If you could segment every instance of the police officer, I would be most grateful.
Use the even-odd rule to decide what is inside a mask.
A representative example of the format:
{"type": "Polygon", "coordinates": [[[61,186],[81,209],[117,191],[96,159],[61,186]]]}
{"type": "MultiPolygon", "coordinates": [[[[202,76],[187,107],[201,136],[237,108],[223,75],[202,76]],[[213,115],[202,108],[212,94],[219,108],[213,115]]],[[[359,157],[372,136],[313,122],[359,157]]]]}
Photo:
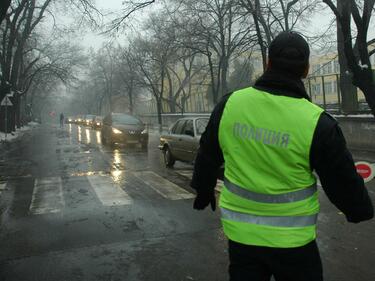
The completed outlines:
{"type": "Polygon", "coordinates": [[[330,201],[344,213],[349,222],[357,223],[373,218],[373,207],[361,177],[356,172],[352,157],[346,146],[345,140],[336,121],[322,109],[310,101],[301,79],[307,76],[309,68],[309,46],[302,36],[293,32],[282,32],[274,39],[269,48],[269,61],[267,70],[256,82],[254,86],[236,91],[224,97],[213,111],[206,129],[201,138],[200,148],[196,161],[191,186],[198,192],[193,207],[200,210],[210,205],[213,211],[216,207],[214,188],[220,166],[225,164],[224,186],[220,195],[220,203],[221,219],[224,231],[229,241],[230,281],[250,280],[255,281],[268,281],[273,276],[278,281],[323,281],[321,260],[316,242],[316,224],[319,208],[317,181],[313,171],[318,174],[323,188],[330,201]]]}

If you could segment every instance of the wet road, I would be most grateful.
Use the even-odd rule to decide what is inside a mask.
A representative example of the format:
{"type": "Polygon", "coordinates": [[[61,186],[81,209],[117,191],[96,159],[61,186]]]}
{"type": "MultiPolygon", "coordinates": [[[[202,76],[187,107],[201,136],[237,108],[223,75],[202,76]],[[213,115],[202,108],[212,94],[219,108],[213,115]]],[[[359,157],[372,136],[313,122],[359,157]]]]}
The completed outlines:
{"type": "MultiPolygon", "coordinates": [[[[100,132],[74,125],[68,125],[63,129],[51,126],[46,126],[33,130],[14,142],[0,147],[0,280],[108,280],[147,281],[151,280],[170,281],[191,280],[214,281],[228,280],[226,240],[220,228],[219,213],[208,210],[202,212],[192,211],[193,192],[188,185],[192,172],[192,165],[177,162],[174,169],[166,169],[163,164],[161,154],[157,148],[159,136],[151,134],[148,152],[136,147],[119,147],[112,149],[100,144],[100,132]]],[[[319,243],[327,281],[375,281],[375,245],[374,241],[375,225],[373,221],[355,225],[346,223],[344,216],[329,204],[321,191],[322,212],[319,217],[319,243]]],[[[367,185],[374,199],[375,183],[367,185]]]]}

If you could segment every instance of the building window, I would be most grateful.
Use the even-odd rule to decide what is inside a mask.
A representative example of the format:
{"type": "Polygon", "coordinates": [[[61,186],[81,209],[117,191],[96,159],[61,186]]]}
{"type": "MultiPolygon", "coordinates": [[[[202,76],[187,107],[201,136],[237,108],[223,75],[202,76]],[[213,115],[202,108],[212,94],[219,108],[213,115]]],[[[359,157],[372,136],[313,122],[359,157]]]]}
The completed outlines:
{"type": "Polygon", "coordinates": [[[317,65],[313,65],[313,75],[317,76],[321,74],[321,68],[320,70],[321,65],[319,64],[315,64],[317,65]]]}
{"type": "Polygon", "coordinates": [[[324,85],[325,94],[332,94],[332,82],[325,82],[324,85]]]}
{"type": "Polygon", "coordinates": [[[312,87],[312,94],[315,95],[320,95],[321,91],[321,85],[319,84],[312,84],[311,89],[312,87]]]}
{"type": "Polygon", "coordinates": [[[332,84],[333,82],[333,93],[336,94],[337,94],[337,81],[333,81],[332,84]]]}
{"type": "Polygon", "coordinates": [[[318,69],[317,65],[312,65],[312,75],[317,75],[317,69],[318,69]]]}
{"type": "Polygon", "coordinates": [[[323,69],[323,74],[328,74],[332,73],[332,66],[331,62],[327,62],[329,63],[324,64],[323,69]]]}
{"type": "Polygon", "coordinates": [[[335,60],[334,63],[334,72],[336,73],[340,73],[340,66],[338,60],[335,60]]]}

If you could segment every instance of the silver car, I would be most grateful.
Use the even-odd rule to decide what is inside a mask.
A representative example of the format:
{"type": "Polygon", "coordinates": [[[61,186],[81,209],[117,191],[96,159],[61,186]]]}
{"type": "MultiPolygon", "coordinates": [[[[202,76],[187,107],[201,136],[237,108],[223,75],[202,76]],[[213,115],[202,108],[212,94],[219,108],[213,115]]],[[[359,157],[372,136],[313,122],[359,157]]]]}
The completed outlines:
{"type": "Polygon", "coordinates": [[[195,160],[199,146],[200,138],[206,127],[208,123],[209,119],[208,117],[196,117],[192,118],[183,118],[176,121],[170,128],[168,133],[160,137],[160,142],[159,149],[163,151],[165,165],[172,168],[176,160],[187,162],[192,162],[195,160]]]}

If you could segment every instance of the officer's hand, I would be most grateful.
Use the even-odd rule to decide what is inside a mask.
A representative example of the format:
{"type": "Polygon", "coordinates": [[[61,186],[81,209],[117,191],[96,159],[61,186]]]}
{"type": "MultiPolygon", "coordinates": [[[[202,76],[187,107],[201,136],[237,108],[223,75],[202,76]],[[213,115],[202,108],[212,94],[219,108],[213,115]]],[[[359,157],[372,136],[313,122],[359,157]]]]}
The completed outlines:
{"type": "Polygon", "coordinates": [[[195,199],[194,203],[193,208],[197,210],[202,210],[206,208],[210,203],[211,205],[212,212],[216,210],[216,203],[215,192],[213,191],[211,192],[198,192],[197,196],[195,199]]]}

